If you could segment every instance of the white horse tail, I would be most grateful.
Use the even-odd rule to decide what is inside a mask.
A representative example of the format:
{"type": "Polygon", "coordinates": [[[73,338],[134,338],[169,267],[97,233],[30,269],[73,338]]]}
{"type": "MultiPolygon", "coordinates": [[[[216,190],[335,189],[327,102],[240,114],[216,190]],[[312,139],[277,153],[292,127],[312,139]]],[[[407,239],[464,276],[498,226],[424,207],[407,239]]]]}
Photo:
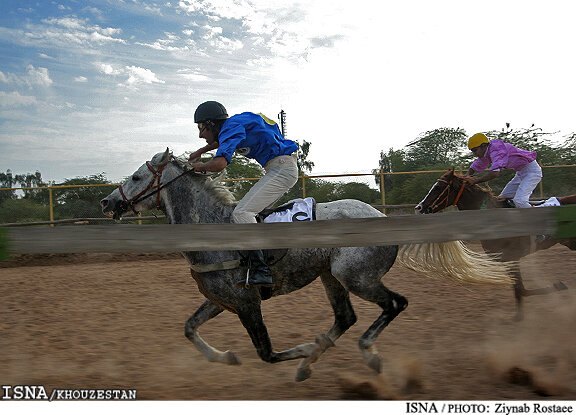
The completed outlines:
{"type": "Polygon", "coordinates": [[[437,277],[452,280],[456,282],[468,284],[501,285],[510,285],[514,283],[509,275],[509,267],[512,263],[498,262],[498,255],[476,252],[469,250],[462,241],[453,241],[449,242],[401,245],[396,262],[410,269],[430,277],[437,277]]]}

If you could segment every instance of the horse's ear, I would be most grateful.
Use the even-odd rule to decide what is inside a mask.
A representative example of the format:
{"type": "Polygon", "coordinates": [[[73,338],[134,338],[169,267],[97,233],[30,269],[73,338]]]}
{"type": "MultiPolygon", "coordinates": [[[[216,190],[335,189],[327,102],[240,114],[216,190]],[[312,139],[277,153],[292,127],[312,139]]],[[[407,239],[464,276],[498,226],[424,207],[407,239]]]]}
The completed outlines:
{"type": "Polygon", "coordinates": [[[162,157],[160,163],[161,165],[165,164],[169,162],[170,158],[171,155],[168,146],[162,157]]]}

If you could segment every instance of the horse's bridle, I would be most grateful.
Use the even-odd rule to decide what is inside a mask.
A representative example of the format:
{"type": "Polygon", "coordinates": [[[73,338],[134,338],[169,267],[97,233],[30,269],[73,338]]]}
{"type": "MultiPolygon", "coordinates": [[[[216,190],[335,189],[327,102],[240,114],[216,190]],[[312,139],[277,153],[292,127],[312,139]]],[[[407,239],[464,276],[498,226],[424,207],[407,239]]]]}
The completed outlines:
{"type": "Polygon", "coordinates": [[[120,184],[118,188],[123,200],[118,209],[127,211],[129,207],[135,214],[140,213],[133,207],[138,203],[156,194],[157,195],[156,208],[160,210],[160,191],[174,182],[183,176],[190,173],[195,173],[193,169],[188,169],[184,168],[184,172],[164,184],[161,182],[163,171],[169,162],[159,166],[156,170],[147,160],[146,165],[153,174],[153,178],[144,190],[132,198],[128,199],[123,190],[122,184],[120,184]],[[145,193],[152,190],[149,194],[145,193]]]}
{"type": "MultiPolygon", "coordinates": [[[[430,209],[433,213],[437,207],[439,211],[448,207],[448,199],[449,199],[452,182],[453,180],[447,181],[441,178],[436,181],[438,182],[445,183],[448,185],[444,189],[438,196],[430,205],[430,209]],[[440,207],[442,203],[446,204],[442,207],[440,207]]],[[[456,206],[462,194],[466,184],[466,180],[462,180],[462,185],[459,190],[456,197],[451,206],[456,206]]]]}
{"type": "Polygon", "coordinates": [[[118,188],[126,207],[130,208],[134,214],[138,214],[134,207],[134,205],[152,195],[157,192],[157,208],[161,207],[160,206],[160,195],[159,191],[162,187],[161,179],[163,170],[167,165],[168,163],[165,164],[156,169],[149,163],[151,162],[146,161],[146,165],[153,174],[153,178],[145,189],[132,198],[128,199],[123,190],[122,184],[120,184],[118,188]],[[155,189],[158,190],[142,198],[141,197],[147,193],[150,189],[155,189]]]}

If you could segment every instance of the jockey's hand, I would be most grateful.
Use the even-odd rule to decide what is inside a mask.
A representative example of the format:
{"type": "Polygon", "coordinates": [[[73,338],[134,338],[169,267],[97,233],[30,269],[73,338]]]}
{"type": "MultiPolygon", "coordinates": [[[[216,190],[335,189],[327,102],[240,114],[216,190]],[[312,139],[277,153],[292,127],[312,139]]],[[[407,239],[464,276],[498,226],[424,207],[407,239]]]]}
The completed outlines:
{"type": "Polygon", "coordinates": [[[194,162],[193,164],[192,162],[192,167],[195,172],[200,172],[205,173],[206,171],[206,163],[200,162],[194,162]]]}
{"type": "Polygon", "coordinates": [[[203,153],[197,151],[192,153],[191,153],[188,159],[188,161],[192,163],[199,160],[201,156],[203,153]]]}

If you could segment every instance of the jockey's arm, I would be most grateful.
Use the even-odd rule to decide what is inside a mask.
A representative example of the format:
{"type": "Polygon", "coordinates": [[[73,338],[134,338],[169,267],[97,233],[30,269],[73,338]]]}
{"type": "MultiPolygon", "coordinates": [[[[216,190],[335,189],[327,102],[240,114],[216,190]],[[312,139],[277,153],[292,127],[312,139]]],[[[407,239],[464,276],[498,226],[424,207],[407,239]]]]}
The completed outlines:
{"type": "Polygon", "coordinates": [[[194,161],[199,159],[202,155],[203,154],[209,151],[214,150],[218,148],[219,144],[216,140],[215,142],[214,142],[203,147],[190,154],[189,159],[190,162],[194,162],[194,161]]]}
{"type": "Polygon", "coordinates": [[[192,166],[196,172],[219,172],[223,170],[229,164],[225,157],[218,156],[220,157],[215,157],[206,163],[200,162],[193,163],[192,166]]]}
{"type": "Polygon", "coordinates": [[[499,177],[500,173],[499,171],[488,171],[488,172],[482,175],[478,176],[474,176],[471,180],[473,184],[476,184],[486,182],[496,178],[499,177]]]}

